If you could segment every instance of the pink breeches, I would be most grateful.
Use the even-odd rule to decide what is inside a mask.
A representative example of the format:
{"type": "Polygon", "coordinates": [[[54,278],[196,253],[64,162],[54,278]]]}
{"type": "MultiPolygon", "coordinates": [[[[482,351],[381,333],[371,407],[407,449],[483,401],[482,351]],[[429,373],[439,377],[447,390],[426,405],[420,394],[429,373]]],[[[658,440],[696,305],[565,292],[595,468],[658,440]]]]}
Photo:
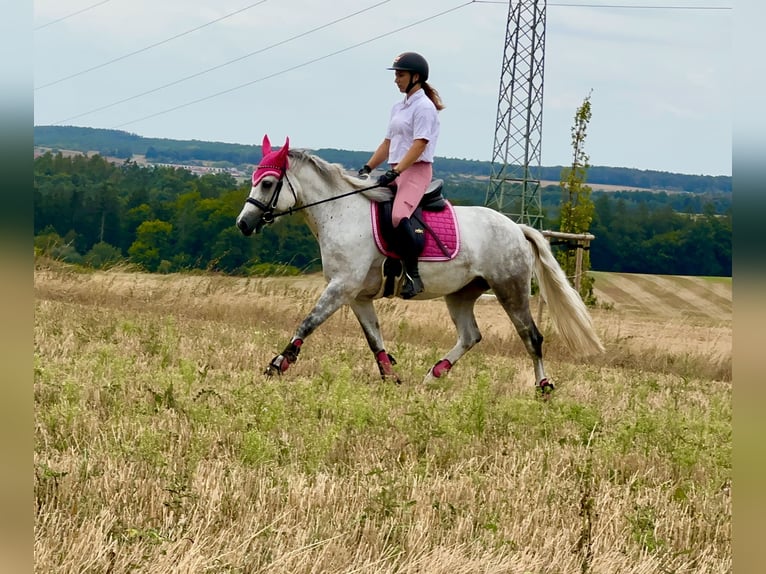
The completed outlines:
{"type": "Polygon", "coordinates": [[[396,180],[397,190],[393,204],[392,217],[392,222],[394,227],[398,227],[400,220],[406,217],[410,217],[423,197],[432,179],[433,171],[432,163],[427,162],[417,162],[404,171],[396,180]]]}

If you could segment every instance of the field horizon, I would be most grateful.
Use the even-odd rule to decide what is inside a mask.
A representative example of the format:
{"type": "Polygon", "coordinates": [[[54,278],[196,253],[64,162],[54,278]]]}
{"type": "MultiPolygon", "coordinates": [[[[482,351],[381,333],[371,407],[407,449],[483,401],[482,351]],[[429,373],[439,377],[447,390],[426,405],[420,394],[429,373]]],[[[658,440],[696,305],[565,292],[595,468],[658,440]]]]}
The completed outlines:
{"type": "Polygon", "coordinates": [[[640,573],[717,574],[731,571],[731,279],[596,273],[593,321],[608,351],[597,357],[579,357],[564,348],[535,298],[533,309],[545,338],[546,367],[558,390],[549,402],[537,399],[531,363],[506,315],[490,297],[478,301],[475,316],[485,338],[442,379],[423,385],[426,370],[454,343],[455,332],[443,301],[379,300],[376,306],[389,353],[395,356],[403,385],[382,381],[351,310],[341,309],[306,341],[299,359],[283,377],[265,378],[264,367],[283,347],[324,286],[321,276],[246,278],[206,274],[151,275],[124,269],[89,271],[38,258],[35,270],[35,572],[269,573],[640,573]]]}

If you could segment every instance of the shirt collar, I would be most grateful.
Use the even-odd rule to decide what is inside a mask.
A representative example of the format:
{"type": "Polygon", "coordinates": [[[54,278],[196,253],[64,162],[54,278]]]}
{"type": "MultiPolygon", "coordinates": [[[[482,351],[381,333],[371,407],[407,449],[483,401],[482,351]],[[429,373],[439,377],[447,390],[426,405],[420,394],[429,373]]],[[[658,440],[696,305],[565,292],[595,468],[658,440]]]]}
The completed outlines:
{"type": "Polygon", "coordinates": [[[405,107],[411,105],[415,101],[420,98],[425,96],[425,91],[421,88],[409,96],[405,96],[403,103],[405,107]]]}

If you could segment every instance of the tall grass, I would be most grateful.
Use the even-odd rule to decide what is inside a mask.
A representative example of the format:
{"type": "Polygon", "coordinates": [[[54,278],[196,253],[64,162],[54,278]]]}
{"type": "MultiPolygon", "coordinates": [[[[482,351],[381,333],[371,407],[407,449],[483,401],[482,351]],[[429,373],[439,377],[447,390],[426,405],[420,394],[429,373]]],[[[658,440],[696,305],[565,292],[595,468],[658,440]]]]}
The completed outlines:
{"type": "Polygon", "coordinates": [[[314,279],[248,280],[211,276],[150,276],[127,272],[81,273],[52,265],[36,270],[35,365],[35,551],[37,572],[258,573],[475,573],[646,573],[650,572],[717,573],[730,572],[731,386],[717,358],[632,349],[617,338],[605,339],[609,356],[590,362],[557,350],[555,334],[546,334],[547,367],[559,387],[553,400],[541,402],[534,396],[531,364],[512,332],[493,326],[487,339],[459,362],[448,377],[428,386],[419,382],[427,370],[455,341],[442,303],[379,302],[380,319],[405,384],[382,383],[353,314],[341,311],[308,340],[299,360],[283,379],[265,379],[260,372],[283,345],[321,287],[314,279]]]}

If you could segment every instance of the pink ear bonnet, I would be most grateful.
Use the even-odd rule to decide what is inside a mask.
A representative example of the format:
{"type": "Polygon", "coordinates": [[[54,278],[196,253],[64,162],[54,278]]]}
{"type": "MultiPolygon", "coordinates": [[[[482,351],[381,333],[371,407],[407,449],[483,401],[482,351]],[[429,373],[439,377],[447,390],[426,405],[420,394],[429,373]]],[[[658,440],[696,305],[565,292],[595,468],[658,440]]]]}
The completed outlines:
{"type": "Polygon", "coordinates": [[[263,157],[252,176],[252,185],[254,186],[258,184],[262,178],[268,175],[272,175],[281,178],[288,167],[289,137],[287,138],[283,147],[279,150],[273,151],[267,134],[263,137],[262,150],[263,157]]]}

